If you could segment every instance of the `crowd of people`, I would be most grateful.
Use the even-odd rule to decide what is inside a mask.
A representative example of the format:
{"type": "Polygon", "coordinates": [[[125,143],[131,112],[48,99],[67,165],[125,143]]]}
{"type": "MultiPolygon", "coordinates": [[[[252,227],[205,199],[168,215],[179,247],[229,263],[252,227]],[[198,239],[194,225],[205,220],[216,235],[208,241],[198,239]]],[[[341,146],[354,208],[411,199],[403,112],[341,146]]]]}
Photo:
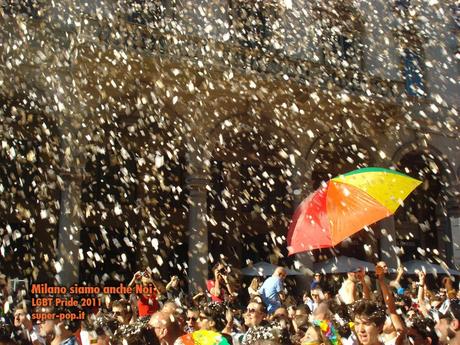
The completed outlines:
{"type": "Polygon", "coordinates": [[[393,278],[384,262],[376,263],[375,272],[367,273],[359,267],[341,276],[325,275],[318,271],[314,276],[309,289],[297,299],[286,287],[287,270],[278,266],[271,276],[263,280],[255,277],[245,289],[244,294],[230,283],[231,268],[221,261],[213,267],[211,278],[206,281],[206,291],[190,297],[181,287],[179,276],[173,276],[168,283],[164,284],[148,270],[136,272],[129,285],[141,284],[155,291],[147,295],[135,294],[118,298],[109,298],[115,296],[98,296],[102,305],[85,310],[85,317],[81,320],[50,318],[38,322],[31,316],[35,313],[45,313],[49,315],[75,312],[71,307],[59,308],[52,306],[30,308],[30,295],[14,301],[9,295],[7,277],[0,275],[1,304],[0,345],[102,345],[115,344],[132,345],[151,344],[180,345],[247,344],[352,345],[460,344],[460,303],[451,277],[445,277],[438,289],[428,288],[426,275],[422,270],[410,280],[402,279],[404,272],[401,268],[393,278]]]}

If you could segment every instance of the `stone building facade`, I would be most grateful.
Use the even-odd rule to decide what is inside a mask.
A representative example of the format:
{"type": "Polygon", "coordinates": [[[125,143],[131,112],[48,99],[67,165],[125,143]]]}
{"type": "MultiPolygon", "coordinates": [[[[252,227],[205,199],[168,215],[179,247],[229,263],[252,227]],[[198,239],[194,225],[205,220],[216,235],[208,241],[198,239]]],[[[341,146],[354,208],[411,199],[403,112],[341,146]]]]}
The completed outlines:
{"type": "MultiPolygon", "coordinates": [[[[452,264],[459,259],[455,238],[460,235],[458,107],[458,9],[453,1],[316,1],[170,0],[156,1],[62,0],[57,2],[32,0],[18,4],[7,2],[1,8],[0,82],[1,122],[1,233],[3,241],[2,261],[9,274],[27,275],[37,280],[50,280],[55,274],[60,282],[126,280],[143,264],[158,269],[161,274],[186,273],[192,287],[202,286],[210,262],[222,255],[237,268],[252,260],[270,260],[288,264],[284,240],[294,207],[324,180],[356,168],[368,166],[392,167],[425,181],[395,216],[382,221],[338,246],[337,252],[370,260],[385,259],[393,265],[413,257],[437,256],[452,264]]],[[[332,253],[325,251],[299,255],[297,259],[306,267],[332,253]]]]}

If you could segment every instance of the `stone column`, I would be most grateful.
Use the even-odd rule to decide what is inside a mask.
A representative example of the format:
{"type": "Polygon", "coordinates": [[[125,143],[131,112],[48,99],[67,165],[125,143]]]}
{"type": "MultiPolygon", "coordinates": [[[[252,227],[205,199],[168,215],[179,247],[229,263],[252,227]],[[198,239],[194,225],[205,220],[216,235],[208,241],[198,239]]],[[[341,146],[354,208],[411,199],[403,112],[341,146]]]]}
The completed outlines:
{"type": "MultiPolygon", "coordinates": [[[[206,290],[206,282],[208,274],[208,240],[207,217],[207,188],[210,178],[209,172],[210,162],[210,153],[207,147],[207,138],[203,137],[194,137],[189,139],[188,147],[189,149],[186,156],[187,160],[187,177],[186,181],[189,192],[189,214],[188,237],[188,265],[189,293],[194,293],[201,290],[206,290]]],[[[193,133],[199,133],[200,129],[198,126],[193,133]]],[[[192,109],[200,109],[198,105],[192,109]]]]}
{"type": "MultiPolygon", "coordinates": [[[[394,214],[388,217],[381,220],[377,223],[377,228],[380,233],[380,260],[385,261],[390,268],[397,268],[400,263],[400,257],[399,259],[400,252],[397,245],[397,237],[395,225],[395,221],[394,214]]],[[[380,157],[376,158],[376,165],[381,167],[390,168],[393,164],[388,155],[384,158],[380,157]]]]}
{"type": "MultiPolygon", "coordinates": [[[[296,209],[306,196],[312,192],[313,192],[306,182],[305,173],[306,170],[301,167],[297,167],[296,169],[293,169],[293,173],[291,181],[292,185],[293,205],[293,213],[296,209]]],[[[298,292],[304,292],[308,290],[311,282],[311,277],[313,269],[314,259],[312,252],[304,252],[302,253],[295,254],[296,261],[300,264],[300,268],[298,270],[305,274],[297,278],[297,286],[298,292]]]]}
{"type": "Polygon", "coordinates": [[[378,225],[380,229],[381,234],[380,249],[380,256],[381,260],[385,261],[389,267],[397,268],[399,264],[399,260],[397,248],[396,238],[395,221],[393,215],[380,221],[379,221],[378,225]]]}
{"type": "Polygon", "coordinates": [[[201,289],[206,290],[205,282],[208,274],[208,242],[207,217],[207,195],[206,191],[207,179],[202,176],[196,175],[192,175],[187,178],[187,184],[190,192],[189,201],[189,216],[188,239],[188,267],[189,289],[189,293],[195,293],[201,289]]]}
{"type": "Polygon", "coordinates": [[[58,238],[56,268],[56,279],[59,284],[66,285],[70,285],[74,283],[78,283],[79,275],[79,259],[81,216],[81,185],[80,178],[70,174],[66,174],[61,177],[63,181],[60,204],[59,229],[58,238]]]}

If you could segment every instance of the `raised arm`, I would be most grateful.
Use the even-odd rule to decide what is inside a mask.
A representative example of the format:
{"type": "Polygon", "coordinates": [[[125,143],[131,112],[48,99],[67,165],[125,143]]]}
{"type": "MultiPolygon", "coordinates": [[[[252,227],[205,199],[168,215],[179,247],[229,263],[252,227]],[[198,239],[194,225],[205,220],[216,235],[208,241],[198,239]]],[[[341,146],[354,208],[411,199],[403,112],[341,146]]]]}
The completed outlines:
{"type": "Polygon", "coordinates": [[[397,289],[401,287],[400,282],[402,277],[404,273],[404,270],[402,266],[399,266],[397,269],[397,275],[395,279],[389,283],[391,287],[393,287],[397,289]]]}
{"type": "Polygon", "coordinates": [[[417,302],[419,307],[420,312],[422,313],[424,317],[428,317],[429,315],[428,310],[426,306],[425,299],[425,294],[426,286],[425,279],[426,275],[425,272],[421,271],[418,274],[419,277],[418,288],[417,302]]]}
{"type": "Polygon", "coordinates": [[[136,281],[139,281],[140,280],[142,276],[142,272],[141,271],[137,271],[133,276],[132,280],[129,282],[128,286],[131,287],[134,285],[135,285],[136,281]]]}
{"type": "Polygon", "coordinates": [[[379,286],[389,314],[392,322],[395,329],[398,333],[405,331],[405,326],[402,320],[397,313],[393,295],[389,290],[387,285],[384,279],[384,272],[381,266],[376,266],[376,274],[379,286]]]}
{"type": "Polygon", "coordinates": [[[371,292],[365,278],[366,276],[363,268],[361,268],[359,272],[356,273],[356,276],[361,283],[363,288],[363,299],[370,300],[371,298],[371,292]]]}

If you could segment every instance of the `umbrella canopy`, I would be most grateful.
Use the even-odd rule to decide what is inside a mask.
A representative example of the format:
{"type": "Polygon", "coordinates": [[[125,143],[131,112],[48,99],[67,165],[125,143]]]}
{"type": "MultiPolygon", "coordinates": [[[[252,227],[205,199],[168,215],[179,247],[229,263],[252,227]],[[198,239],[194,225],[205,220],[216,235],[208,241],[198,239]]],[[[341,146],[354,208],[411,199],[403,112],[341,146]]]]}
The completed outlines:
{"type": "Polygon", "coordinates": [[[455,270],[453,269],[445,268],[440,265],[421,260],[411,260],[402,264],[406,273],[415,274],[419,271],[423,271],[429,274],[435,274],[433,275],[441,274],[456,275],[460,275],[460,271],[455,270]]]}
{"type": "Polygon", "coordinates": [[[397,171],[380,168],[362,168],[337,177],[329,181],[304,200],[295,211],[288,233],[287,239],[289,255],[314,249],[332,247],[364,227],[393,214],[403,201],[421,182],[397,171]]]}
{"type": "MultiPolygon", "coordinates": [[[[243,275],[250,276],[269,276],[273,274],[275,270],[278,266],[267,262],[259,262],[255,264],[242,269],[241,272],[243,275]]],[[[285,268],[287,275],[302,275],[304,274],[300,272],[295,270],[285,268]]]]}
{"type": "Polygon", "coordinates": [[[337,256],[339,257],[334,257],[325,261],[315,263],[314,268],[315,272],[326,273],[343,273],[352,272],[362,267],[368,272],[372,272],[375,271],[375,265],[369,262],[360,260],[352,257],[342,256],[337,256]]]}

